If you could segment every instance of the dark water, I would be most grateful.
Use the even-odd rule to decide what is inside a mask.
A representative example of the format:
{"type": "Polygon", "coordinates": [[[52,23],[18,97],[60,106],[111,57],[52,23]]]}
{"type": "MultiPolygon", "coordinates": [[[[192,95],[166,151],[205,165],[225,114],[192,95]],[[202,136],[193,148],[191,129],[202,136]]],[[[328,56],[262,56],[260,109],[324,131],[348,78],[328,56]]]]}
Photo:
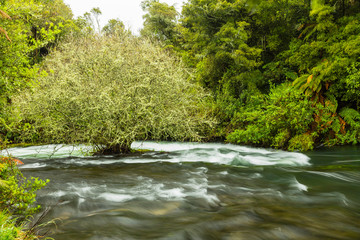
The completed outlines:
{"type": "Polygon", "coordinates": [[[360,149],[353,147],[346,147],[315,151],[305,154],[259,149],[223,144],[162,143],[146,142],[134,144],[135,147],[156,150],[151,152],[126,156],[85,157],[78,151],[66,146],[54,153],[54,146],[23,148],[17,148],[10,151],[26,163],[22,168],[24,174],[52,180],[47,187],[40,192],[38,200],[44,207],[51,207],[45,220],[57,219],[56,226],[49,225],[52,232],[51,236],[57,240],[84,239],[244,239],[249,240],[268,239],[360,239],[360,149]]]}

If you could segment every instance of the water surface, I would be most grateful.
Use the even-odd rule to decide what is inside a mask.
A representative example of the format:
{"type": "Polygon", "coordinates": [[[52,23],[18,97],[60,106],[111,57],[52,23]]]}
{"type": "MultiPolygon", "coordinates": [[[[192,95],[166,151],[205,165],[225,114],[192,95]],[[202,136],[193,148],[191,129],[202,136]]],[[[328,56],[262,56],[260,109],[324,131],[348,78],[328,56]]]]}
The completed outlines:
{"type": "Polygon", "coordinates": [[[54,145],[9,149],[12,155],[21,159],[25,164],[21,167],[24,174],[51,180],[48,186],[39,192],[38,202],[50,210],[44,220],[57,219],[57,226],[51,226],[52,236],[55,240],[84,239],[253,239],[360,239],[360,150],[354,147],[346,147],[315,151],[305,154],[246,147],[227,144],[206,144],[155,142],[135,142],[134,148],[154,150],[148,152],[129,155],[107,156],[87,156],[83,154],[86,147],[76,148],[65,146],[54,145]]]}

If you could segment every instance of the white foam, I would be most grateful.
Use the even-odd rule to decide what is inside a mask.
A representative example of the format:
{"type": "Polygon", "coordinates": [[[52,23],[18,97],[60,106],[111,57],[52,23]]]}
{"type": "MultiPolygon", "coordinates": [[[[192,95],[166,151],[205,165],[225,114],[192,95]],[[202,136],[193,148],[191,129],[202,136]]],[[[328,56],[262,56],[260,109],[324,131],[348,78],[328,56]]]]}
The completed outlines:
{"type": "Polygon", "coordinates": [[[94,165],[107,165],[117,163],[122,161],[118,159],[98,159],[94,160],[86,159],[71,159],[64,162],[73,165],[81,166],[94,165]]]}
{"type": "Polygon", "coordinates": [[[58,191],[47,194],[50,196],[57,197],[59,197],[67,195],[67,192],[60,190],[58,191]]]}
{"type": "Polygon", "coordinates": [[[99,194],[99,198],[102,198],[108,201],[117,202],[124,202],[133,199],[134,197],[130,195],[124,194],[108,193],[101,193],[103,194],[99,194]]]}
{"type": "Polygon", "coordinates": [[[61,145],[53,144],[51,145],[34,146],[28,147],[20,147],[12,148],[4,150],[0,153],[3,155],[10,155],[19,158],[60,158],[72,156],[82,157],[86,154],[83,154],[92,150],[92,147],[81,145],[74,146],[70,145],[61,145]]]}
{"type": "MultiPolygon", "coordinates": [[[[244,166],[270,166],[274,165],[289,166],[298,166],[309,165],[309,158],[305,155],[300,153],[247,147],[229,144],[213,143],[189,143],[167,142],[154,142],[149,141],[145,142],[136,142],[132,144],[132,148],[137,149],[146,149],[151,150],[165,154],[165,157],[152,157],[155,153],[147,153],[140,157],[128,157],[110,158],[102,157],[101,159],[89,158],[64,160],[64,164],[76,165],[80,166],[85,165],[101,165],[112,164],[120,162],[129,164],[140,163],[165,162],[175,163],[192,162],[203,162],[217,164],[244,166]]],[[[20,158],[35,158],[39,159],[43,158],[65,158],[71,156],[84,157],[84,148],[89,152],[89,147],[84,146],[52,145],[36,146],[24,148],[17,148],[7,149],[12,156],[20,158]]],[[[23,168],[40,168],[46,166],[46,164],[34,164],[24,165],[23,168]]]]}
{"type": "Polygon", "coordinates": [[[116,189],[106,185],[89,185],[85,182],[78,184],[67,184],[67,188],[48,195],[60,197],[69,193],[73,193],[84,199],[102,199],[113,202],[125,202],[136,198],[149,200],[150,201],[164,200],[169,201],[182,201],[189,197],[192,197],[205,200],[210,204],[216,204],[220,202],[216,194],[210,193],[209,194],[208,189],[219,187],[220,186],[209,186],[206,174],[204,173],[208,169],[197,169],[197,171],[191,173],[192,177],[189,177],[185,184],[180,182],[172,182],[168,183],[156,180],[152,178],[140,176],[136,178],[137,185],[133,186],[124,186],[116,189]]]}
{"type": "Polygon", "coordinates": [[[137,198],[143,198],[152,201],[163,199],[175,201],[176,200],[181,200],[185,198],[188,194],[182,186],[175,186],[171,187],[165,186],[165,184],[146,177],[138,177],[138,182],[142,183],[131,189],[124,189],[124,191],[133,193],[137,198]]]}
{"type": "Polygon", "coordinates": [[[186,197],[186,193],[184,193],[184,188],[180,187],[176,187],[178,188],[166,189],[160,189],[159,193],[157,195],[162,198],[170,200],[175,200],[184,199],[182,198],[186,197]]]}
{"type": "MultiPolygon", "coordinates": [[[[209,143],[185,143],[153,142],[150,141],[146,142],[136,142],[131,146],[135,149],[147,149],[157,151],[180,153],[174,156],[169,155],[170,159],[166,159],[156,160],[158,159],[144,160],[140,159],[134,160],[138,163],[143,163],[147,161],[182,162],[202,162],[223,164],[230,165],[243,165],[266,166],[276,165],[297,166],[310,165],[309,160],[311,159],[302,153],[292,152],[287,152],[279,150],[270,150],[258,148],[253,148],[229,144],[209,143]]],[[[126,163],[131,163],[133,160],[127,160],[126,163]]]]}
{"type": "Polygon", "coordinates": [[[308,187],[306,185],[302,184],[294,177],[294,180],[292,186],[301,191],[308,191],[308,187]]]}
{"type": "Polygon", "coordinates": [[[24,169],[29,169],[42,168],[47,166],[46,164],[42,163],[32,163],[34,164],[30,164],[20,165],[19,168],[24,169]]]}

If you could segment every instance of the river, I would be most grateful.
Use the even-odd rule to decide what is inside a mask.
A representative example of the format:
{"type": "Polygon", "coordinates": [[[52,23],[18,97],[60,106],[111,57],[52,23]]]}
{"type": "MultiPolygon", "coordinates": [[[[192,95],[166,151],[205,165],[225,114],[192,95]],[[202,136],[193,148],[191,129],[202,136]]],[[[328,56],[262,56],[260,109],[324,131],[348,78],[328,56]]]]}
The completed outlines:
{"type": "Polygon", "coordinates": [[[153,150],[129,155],[107,156],[85,156],[84,148],[54,145],[9,149],[9,153],[25,162],[21,167],[24,175],[50,179],[50,183],[38,193],[38,201],[48,212],[44,221],[55,219],[56,225],[49,223],[50,236],[57,240],[108,239],[210,239],[243,239],[247,240],[296,239],[360,239],[360,149],[356,147],[343,147],[317,150],[303,154],[226,144],[210,143],[136,142],[132,148],[153,150]]]}

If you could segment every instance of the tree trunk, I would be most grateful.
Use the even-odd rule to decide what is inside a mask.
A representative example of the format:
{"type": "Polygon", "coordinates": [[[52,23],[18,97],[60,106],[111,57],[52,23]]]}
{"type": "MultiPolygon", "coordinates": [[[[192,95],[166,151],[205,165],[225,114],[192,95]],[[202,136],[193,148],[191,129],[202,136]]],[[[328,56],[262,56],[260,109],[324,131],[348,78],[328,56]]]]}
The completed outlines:
{"type": "Polygon", "coordinates": [[[107,146],[100,150],[98,154],[108,155],[113,154],[123,154],[130,153],[131,151],[131,144],[115,144],[117,145],[107,146]]]}

